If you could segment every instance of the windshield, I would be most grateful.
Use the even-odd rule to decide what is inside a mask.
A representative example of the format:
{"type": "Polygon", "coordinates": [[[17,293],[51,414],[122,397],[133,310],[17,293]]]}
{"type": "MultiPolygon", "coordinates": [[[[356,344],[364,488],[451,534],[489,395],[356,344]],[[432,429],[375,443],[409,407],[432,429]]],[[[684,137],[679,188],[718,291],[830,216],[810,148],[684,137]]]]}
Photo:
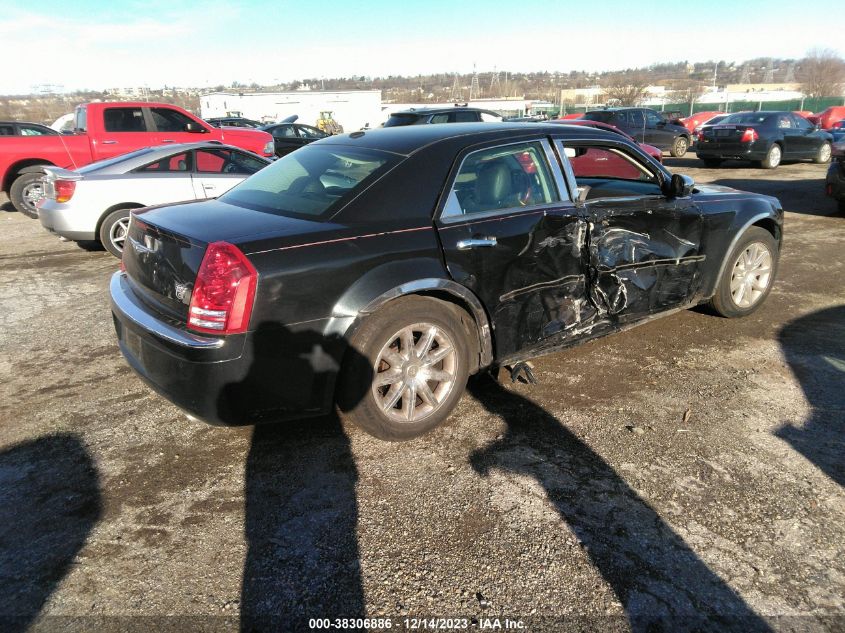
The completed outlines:
{"type": "Polygon", "coordinates": [[[76,170],[78,173],[85,174],[126,161],[139,156],[152,152],[155,149],[151,147],[146,147],[141,149],[114,157],[91,163],[76,170]]]}
{"type": "Polygon", "coordinates": [[[372,149],[318,144],[304,147],[281,158],[220,197],[223,202],[277,215],[313,219],[329,216],[391,167],[397,163],[400,157],[390,153],[372,149]]]}
{"type": "Polygon", "coordinates": [[[770,121],[774,115],[766,113],[746,112],[748,113],[739,113],[727,116],[719,123],[722,124],[761,125],[770,121]]]}

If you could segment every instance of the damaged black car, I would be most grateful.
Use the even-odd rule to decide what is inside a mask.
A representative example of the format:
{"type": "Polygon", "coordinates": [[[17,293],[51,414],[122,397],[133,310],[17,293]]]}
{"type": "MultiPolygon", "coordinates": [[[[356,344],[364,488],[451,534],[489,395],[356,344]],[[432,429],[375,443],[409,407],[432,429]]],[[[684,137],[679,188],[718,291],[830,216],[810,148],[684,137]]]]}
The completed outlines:
{"type": "Polygon", "coordinates": [[[361,132],[319,140],[279,160],[217,199],[146,209],[132,214],[122,268],[111,280],[112,307],[120,348],[132,368],[151,386],[195,418],[222,425],[256,424],[324,414],[336,406],[344,416],[378,438],[400,440],[415,437],[442,423],[458,403],[470,374],[497,367],[506,367],[705,302],[725,318],[746,316],[763,304],[776,276],[784,215],[778,199],[716,186],[696,186],[689,177],[674,175],[619,135],[581,126],[466,123],[447,126],[412,126],[361,132]]]}

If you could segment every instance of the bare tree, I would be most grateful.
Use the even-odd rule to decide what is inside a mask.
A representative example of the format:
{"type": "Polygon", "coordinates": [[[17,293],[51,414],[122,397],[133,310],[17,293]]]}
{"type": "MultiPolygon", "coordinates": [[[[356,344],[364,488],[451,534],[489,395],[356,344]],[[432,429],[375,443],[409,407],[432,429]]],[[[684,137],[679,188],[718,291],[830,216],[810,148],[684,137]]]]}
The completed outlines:
{"type": "Polygon", "coordinates": [[[845,60],[833,50],[813,48],[809,51],[807,55],[800,63],[798,77],[802,84],[802,90],[808,97],[823,97],[842,96],[845,83],[845,60]]]}
{"type": "Polygon", "coordinates": [[[603,90],[608,101],[614,101],[623,106],[634,106],[639,104],[645,97],[647,92],[648,80],[647,76],[643,73],[639,72],[624,72],[612,75],[606,79],[603,86],[603,90]]]}
{"type": "Polygon", "coordinates": [[[694,108],[695,101],[704,93],[705,89],[701,82],[689,79],[674,81],[670,86],[671,90],[669,94],[670,99],[676,103],[689,103],[690,107],[690,116],[694,108]]]}

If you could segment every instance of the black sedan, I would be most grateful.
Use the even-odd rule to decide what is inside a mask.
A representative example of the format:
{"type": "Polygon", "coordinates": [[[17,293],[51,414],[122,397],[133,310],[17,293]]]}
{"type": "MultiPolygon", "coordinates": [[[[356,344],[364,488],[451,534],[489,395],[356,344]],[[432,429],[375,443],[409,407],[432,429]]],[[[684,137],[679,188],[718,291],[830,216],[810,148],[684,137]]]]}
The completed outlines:
{"type": "Polygon", "coordinates": [[[628,108],[612,108],[587,112],[580,118],[609,124],[621,129],[634,138],[637,142],[649,144],[669,153],[674,157],[683,157],[691,145],[691,134],[684,126],[670,122],[657,111],[647,108],[628,108]]]}
{"type": "Polygon", "coordinates": [[[312,142],[329,136],[328,134],[314,127],[297,123],[287,122],[282,123],[266,125],[259,128],[273,135],[276,156],[281,157],[312,142]]]}
{"type": "Polygon", "coordinates": [[[827,163],[831,157],[831,135],[820,130],[802,116],[787,111],[761,111],[737,113],[726,117],[716,125],[703,128],[698,140],[696,155],[709,167],[717,167],[725,160],[751,160],[755,165],[768,169],[774,169],[784,160],[811,160],[817,163],[827,163]]]}
{"type": "Polygon", "coordinates": [[[620,135],[573,125],[476,124],[407,126],[328,137],[280,159],[216,200],[146,209],[132,214],[121,271],[111,281],[112,306],[120,350],[142,379],[197,419],[224,425],[254,424],[327,413],[336,404],[346,417],[377,437],[394,440],[416,437],[444,421],[459,401],[469,374],[502,366],[520,375],[526,359],[572,346],[707,301],[721,316],[742,317],[758,309],[770,291],[777,270],[783,215],[778,199],[715,186],[695,186],[690,178],[671,174],[620,135]]]}

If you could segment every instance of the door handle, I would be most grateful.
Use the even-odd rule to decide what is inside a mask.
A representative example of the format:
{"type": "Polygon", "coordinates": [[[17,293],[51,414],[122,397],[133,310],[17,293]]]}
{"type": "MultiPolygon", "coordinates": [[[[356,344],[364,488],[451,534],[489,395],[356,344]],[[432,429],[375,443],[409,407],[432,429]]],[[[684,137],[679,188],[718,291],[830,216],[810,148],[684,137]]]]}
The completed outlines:
{"type": "Polygon", "coordinates": [[[113,140],[106,140],[102,141],[102,144],[106,145],[107,144],[117,144],[117,141],[113,140]]]}
{"type": "Polygon", "coordinates": [[[161,143],[171,143],[176,142],[172,139],[162,139],[161,143]]]}
{"type": "Polygon", "coordinates": [[[216,185],[210,184],[203,184],[203,188],[207,190],[212,190],[216,188],[216,185]]]}
{"type": "Polygon", "coordinates": [[[457,243],[457,248],[460,250],[464,250],[482,247],[493,247],[497,245],[497,241],[496,237],[486,237],[482,238],[473,238],[461,240],[457,243]]]}

